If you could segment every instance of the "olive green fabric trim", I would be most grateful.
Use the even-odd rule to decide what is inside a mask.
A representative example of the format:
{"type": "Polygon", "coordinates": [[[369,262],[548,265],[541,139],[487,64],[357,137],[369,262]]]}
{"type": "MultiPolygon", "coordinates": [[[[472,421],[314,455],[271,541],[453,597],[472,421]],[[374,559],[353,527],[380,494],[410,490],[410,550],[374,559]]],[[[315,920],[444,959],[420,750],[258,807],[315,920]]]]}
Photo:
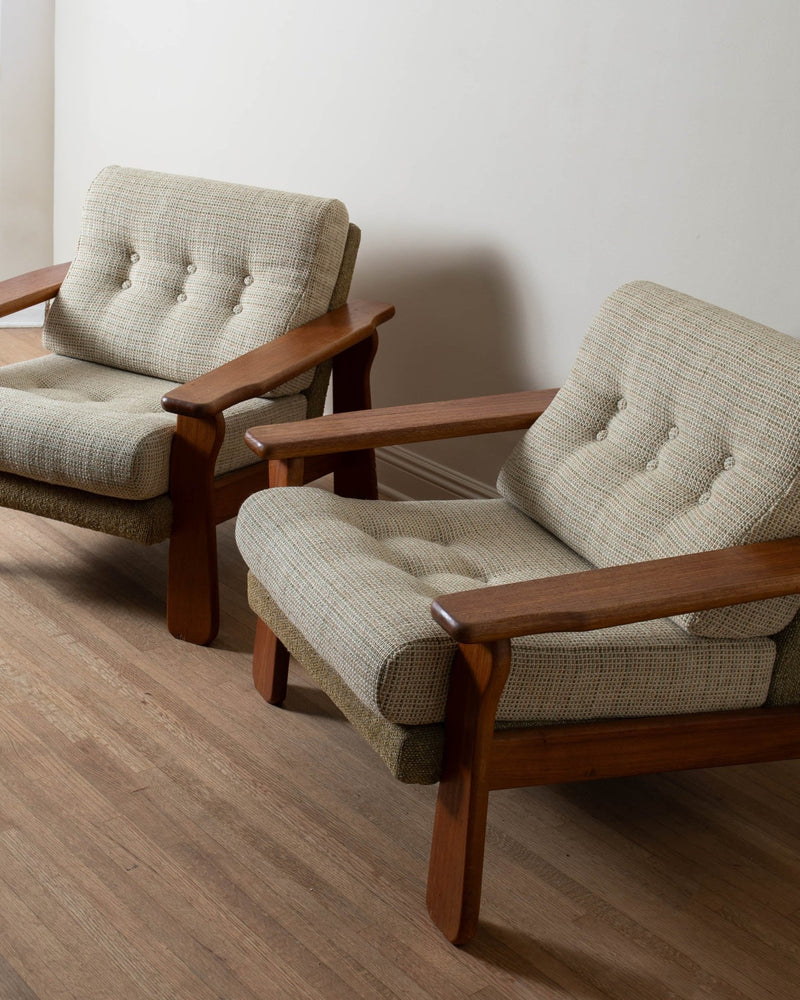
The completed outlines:
{"type": "Polygon", "coordinates": [[[337,706],[357,731],[378,754],[395,778],[405,783],[432,784],[439,781],[444,742],[444,725],[404,726],[389,722],[376,713],[372,712],[357,699],[335,671],[328,666],[276,606],[266,591],[253,574],[248,573],[248,595],[251,608],[279,637],[291,654],[307,671],[319,686],[337,706]]]}
{"type": "MultiPolygon", "coordinates": [[[[361,237],[361,230],[350,222],[340,269],[329,306],[329,311],[340,307],[346,304],[349,293],[361,237]]],[[[332,362],[328,361],[317,366],[312,382],[304,392],[307,399],[307,418],[317,417],[323,413],[332,366],[332,362]]]]}
{"type": "Polygon", "coordinates": [[[766,702],[767,706],[786,706],[800,704],[800,615],[797,615],[774,639],[777,648],[777,652],[771,684],[766,702]]]}
{"type": "Polygon", "coordinates": [[[341,265],[331,297],[328,311],[341,307],[347,302],[361,238],[361,232],[358,226],[350,223],[348,229],[341,265]]]}
{"type": "Polygon", "coordinates": [[[72,488],[35,481],[0,471],[0,506],[27,512],[128,539],[144,544],[153,544],[170,537],[172,517],[172,505],[169,496],[165,495],[145,500],[127,500],[94,494],[72,488]]]}

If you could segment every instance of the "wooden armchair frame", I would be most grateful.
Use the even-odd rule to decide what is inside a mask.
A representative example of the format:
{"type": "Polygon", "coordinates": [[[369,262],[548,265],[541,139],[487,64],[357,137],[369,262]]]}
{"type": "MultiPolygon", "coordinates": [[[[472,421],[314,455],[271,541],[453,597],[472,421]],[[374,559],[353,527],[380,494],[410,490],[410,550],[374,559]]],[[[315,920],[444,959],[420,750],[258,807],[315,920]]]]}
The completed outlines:
{"type": "MultiPolygon", "coordinates": [[[[161,400],[164,410],[178,415],[170,459],[170,495],[173,511],[169,550],[167,625],[174,636],[202,645],[213,641],[219,626],[219,603],[216,525],[234,516],[247,496],[269,485],[265,469],[260,463],[215,478],[214,467],[225,433],[224,409],[238,403],[261,395],[313,367],[330,360],[332,364],[333,404],[335,411],[359,410],[370,406],[370,370],[377,347],[377,326],[394,316],[394,307],[385,303],[354,301],[251,351],[167,393],[161,400]]],[[[357,456],[325,456],[309,463],[304,471],[305,483],[333,471],[336,491],[344,495],[377,496],[374,453],[367,451],[357,456]]],[[[67,262],[0,282],[0,317],[54,298],[70,266],[67,262]]]]}
{"type": "MultiPolygon", "coordinates": [[[[467,943],[478,928],[488,797],[490,790],[800,757],[800,707],[767,708],[495,730],[495,714],[509,672],[511,637],[557,631],[583,631],[800,592],[800,537],[479,589],[440,597],[432,604],[432,616],[459,644],[451,675],[445,722],[445,749],[435,817],[426,902],[434,922],[454,944],[467,943]]],[[[302,481],[302,462],[340,451],[528,427],[544,410],[557,390],[544,390],[327,416],[295,425],[253,428],[246,434],[250,446],[270,463],[270,486],[302,481]]],[[[259,621],[254,654],[254,684],[272,704],[282,703],[286,690],[289,653],[263,622],[259,621]]]]}

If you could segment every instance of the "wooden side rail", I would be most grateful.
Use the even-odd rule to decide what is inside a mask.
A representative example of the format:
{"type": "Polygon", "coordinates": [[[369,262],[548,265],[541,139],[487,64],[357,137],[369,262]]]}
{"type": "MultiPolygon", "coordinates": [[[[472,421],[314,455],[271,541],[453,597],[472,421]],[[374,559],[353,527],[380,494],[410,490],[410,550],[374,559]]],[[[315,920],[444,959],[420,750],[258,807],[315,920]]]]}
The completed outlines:
{"type": "Polygon", "coordinates": [[[434,619],[459,643],[484,643],[516,636],[564,631],[583,631],[800,593],[800,536],[779,540],[612,567],[444,595],[436,599],[431,607],[434,619]]]}
{"type": "Polygon", "coordinates": [[[247,430],[246,439],[253,452],[270,460],[338,453],[354,450],[528,428],[544,411],[558,390],[548,389],[373,409],[328,415],[297,423],[255,427],[247,430]]]}
{"type": "Polygon", "coordinates": [[[328,313],[173,390],[162,397],[162,407],[169,412],[190,417],[209,418],[237,403],[263,394],[374,335],[376,326],[394,316],[394,307],[384,303],[355,301],[328,313]]]}
{"type": "Polygon", "coordinates": [[[69,269],[70,263],[64,263],[35,270],[0,282],[0,316],[6,316],[51,299],[56,295],[69,269]]]}

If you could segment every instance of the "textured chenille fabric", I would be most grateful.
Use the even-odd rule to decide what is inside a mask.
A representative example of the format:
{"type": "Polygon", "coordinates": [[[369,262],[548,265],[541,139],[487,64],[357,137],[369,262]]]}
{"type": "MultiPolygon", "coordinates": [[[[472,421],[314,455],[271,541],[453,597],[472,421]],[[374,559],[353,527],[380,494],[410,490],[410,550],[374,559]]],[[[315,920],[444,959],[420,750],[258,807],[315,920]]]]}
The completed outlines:
{"type": "MultiPolygon", "coordinates": [[[[104,169],[93,183],[86,198],[77,253],[45,323],[44,346],[56,353],[182,384],[326,312],[336,287],[348,234],[348,217],[344,205],[336,200],[114,166],[104,169]]],[[[294,394],[310,385],[312,371],[271,392],[270,396],[294,394]]]]}
{"type": "MultiPolygon", "coordinates": [[[[0,471],[49,484],[76,488],[96,494],[131,500],[155,498],[168,491],[170,452],[176,421],[175,415],[164,411],[159,403],[163,394],[176,387],[176,383],[58,355],[50,355],[0,368],[0,471]]],[[[225,412],[226,435],[215,465],[217,475],[254,463],[258,457],[245,445],[244,434],[247,426],[304,419],[306,412],[306,396],[298,394],[274,399],[255,398],[233,406],[225,412]]]]}
{"type": "MultiPolygon", "coordinates": [[[[507,460],[497,483],[501,495],[593,565],[608,566],[785,537],[800,533],[800,341],[686,295],[650,283],[638,282],[623,286],[606,300],[586,336],[571,374],[551,405],[507,460]]],[[[748,637],[778,633],[800,607],[800,597],[795,596],[682,616],[676,620],[693,635],[712,637],[748,637]]]]}
{"type": "MultiPolygon", "coordinates": [[[[587,570],[590,565],[562,542],[503,500],[400,502],[346,499],[312,488],[283,488],[260,492],[244,502],[237,523],[237,542],[249,568],[284,616],[367,709],[401,725],[426,725],[442,721],[455,644],[431,618],[430,605],[436,596],[449,592],[587,570]]],[[[529,724],[744,708],[764,704],[776,650],[771,639],[713,640],[693,636],[668,619],[582,633],[561,633],[513,639],[511,672],[497,711],[497,720],[529,724]]]]}

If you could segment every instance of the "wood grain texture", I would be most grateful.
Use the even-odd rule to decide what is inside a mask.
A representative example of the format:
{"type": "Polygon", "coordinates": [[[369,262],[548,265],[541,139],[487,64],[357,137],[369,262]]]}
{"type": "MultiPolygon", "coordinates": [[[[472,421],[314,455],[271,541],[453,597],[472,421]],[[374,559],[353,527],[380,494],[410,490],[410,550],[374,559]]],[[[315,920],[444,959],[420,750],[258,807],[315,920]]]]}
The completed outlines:
{"type": "Polygon", "coordinates": [[[423,441],[523,429],[529,426],[546,409],[558,390],[551,389],[379,408],[363,412],[329,414],[296,424],[276,426],[265,425],[248,429],[246,440],[253,451],[265,458],[279,458],[325,454],[423,441]]]}
{"type": "MultiPolygon", "coordinates": [[[[491,794],[481,924],[471,944],[455,950],[431,924],[422,901],[436,789],[399,785],[302,670],[294,664],[284,709],[270,709],[252,687],[253,618],[245,602],[245,572],[228,523],[219,529],[220,584],[224,595],[218,644],[212,648],[176,643],[163,630],[166,543],[148,548],[14,511],[0,511],[0,995],[9,1000],[212,1000],[501,1000],[761,1000],[796,997],[800,977],[800,762],[792,761],[502,791],[491,794]]],[[[0,361],[20,360],[20,345],[29,337],[31,357],[39,350],[36,331],[0,331],[0,361]]]]}
{"type": "Polygon", "coordinates": [[[51,299],[56,295],[69,268],[69,262],[46,267],[1,281],[0,286],[0,316],[6,316],[51,299]]]}
{"type": "Polygon", "coordinates": [[[445,719],[447,738],[435,814],[426,897],[428,910],[434,922],[451,943],[460,944],[470,941],[477,929],[480,906],[489,792],[489,768],[496,710],[509,673],[511,654],[509,641],[505,640],[490,646],[474,645],[460,647],[454,662],[445,719]]]}
{"type": "Polygon", "coordinates": [[[166,411],[189,416],[209,416],[219,413],[238,402],[261,395],[373,335],[376,326],[394,316],[394,307],[384,303],[354,301],[249,352],[216,369],[169,392],[162,399],[162,406],[166,411]]]}
{"type": "Polygon", "coordinates": [[[585,631],[800,592],[800,537],[625,565],[439,596],[432,605],[433,618],[459,642],[490,642],[501,638],[561,631],[585,631]]]}
{"type": "Polygon", "coordinates": [[[668,771],[800,758],[800,706],[609,721],[521,730],[503,730],[495,735],[489,768],[491,787],[496,789],[609,778],[668,771]]]}

